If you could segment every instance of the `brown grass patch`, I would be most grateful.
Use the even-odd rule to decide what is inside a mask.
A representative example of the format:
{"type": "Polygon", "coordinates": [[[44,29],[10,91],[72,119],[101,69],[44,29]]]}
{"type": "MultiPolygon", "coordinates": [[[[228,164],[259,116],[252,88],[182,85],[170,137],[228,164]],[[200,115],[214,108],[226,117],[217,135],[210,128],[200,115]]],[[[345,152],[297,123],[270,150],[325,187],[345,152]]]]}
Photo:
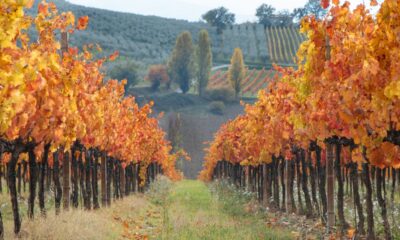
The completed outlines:
{"type": "Polygon", "coordinates": [[[102,208],[97,210],[87,211],[80,209],[72,209],[68,211],[62,211],[57,217],[53,209],[49,211],[46,218],[41,217],[37,215],[34,220],[29,220],[24,217],[22,221],[22,229],[20,234],[17,238],[13,232],[13,221],[5,221],[5,239],[30,239],[34,240],[38,239],[65,240],[75,239],[80,240],[84,240],[121,239],[124,232],[124,223],[125,219],[141,219],[143,215],[150,206],[148,202],[141,194],[137,196],[130,196],[118,201],[113,202],[110,208],[102,208]]]}

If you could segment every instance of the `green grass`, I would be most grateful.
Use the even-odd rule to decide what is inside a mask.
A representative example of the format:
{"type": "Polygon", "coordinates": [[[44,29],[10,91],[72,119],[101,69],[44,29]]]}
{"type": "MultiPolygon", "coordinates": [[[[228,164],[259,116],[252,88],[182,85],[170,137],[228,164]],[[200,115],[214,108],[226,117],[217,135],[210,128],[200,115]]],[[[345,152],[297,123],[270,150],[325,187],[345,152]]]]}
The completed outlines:
{"type": "MultiPolygon", "coordinates": [[[[191,180],[184,180],[174,185],[171,192],[170,199],[171,203],[169,208],[170,220],[170,233],[167,239],[188,239],[192,240],[199,239],[292,239],[291,235],[287,233],[266,227],[264,221],[260,218],[251,214],[243,216],[236,217],[222,210],[220,199],[211,194],[210,190],[203,182],[191,180]]],[[[244,207],[232,204],[232,207],[244,207]]]]}

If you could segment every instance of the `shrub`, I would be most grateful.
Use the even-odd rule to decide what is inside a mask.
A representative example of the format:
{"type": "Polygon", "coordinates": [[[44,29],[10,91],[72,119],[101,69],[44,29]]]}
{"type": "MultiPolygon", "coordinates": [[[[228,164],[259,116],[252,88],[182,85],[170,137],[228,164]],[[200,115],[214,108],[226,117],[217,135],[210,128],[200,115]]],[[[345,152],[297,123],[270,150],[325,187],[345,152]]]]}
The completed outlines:
{"type": "Polygon", "coordinates": [[[154,91],[156,91],[159,87],[162,84],[166,84],[170,81],[167,69],[165,65],[153,65],[149,68],[147,76],[144,78],[151,83],[151,89],[154,91]]]}
{"type": "Polygon", "coordinates": [[[225,104],[221,101],[214,101],[210,103],[209,108],[210,112],[211,112],[215,114],[223,115],[225,110],[225,104]]]}
{"type": "Polygon", "coordinates": [[[218,88],[216,89],[212,89],[207,91],[205,96],[206,96],[207,99],[214,101],[221,101],[225,103],[231,102],[235,101],[235,94],[232,88],[218,88]]]}
{"type": "Polygon", "coordinates": [[[125,86],[125,90],[127,90],[130,86],[134,86],[139,82],[139,78],[138,73],[139,66],[136,62],[129,60],[125,60],[127,61],[122,61],[115,64],[109,72],[109,76],[114,79],[122,80],[125,79],[127,80],[127,85],[125,86]]]}

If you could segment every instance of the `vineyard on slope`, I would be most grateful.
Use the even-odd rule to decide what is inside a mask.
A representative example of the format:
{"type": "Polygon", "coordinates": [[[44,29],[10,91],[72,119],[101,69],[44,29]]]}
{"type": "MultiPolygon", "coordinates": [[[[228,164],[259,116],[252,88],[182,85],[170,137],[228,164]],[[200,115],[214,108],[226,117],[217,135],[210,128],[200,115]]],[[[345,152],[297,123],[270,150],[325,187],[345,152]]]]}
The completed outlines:
{"type": "Polygon", "coordinates": [[[276,64],[282,66],[290,66],[295,64],[294,60],[296,56],[296,53],[301,43],[306,40],[305,36],[299,33],[298,29],[291,27],[269,27],[265,29],[265,34],[267,42],[266,42],[268,49],[271,63],[276,64]]]}
{"type": "MultiPolygon", "coordinates": [[[[309,218],[319,218],[331,234],[336,223],[339,233],[347,230],[350,238],[383,239],[397,239],[400,235],[396,222],[398,203],[395,199],[399,188],[400,164],[400,37],[400,0],[385,0],[379,7],[376,0],[370,1],[370,8],[362,4],[353,9],[348,2],[341,4],[339,0],[334,0],[325,18],[320,21],[311,16],[303,18],[301,31],[307,35],[307,39],[300,47],[297,69],[276,67],[281,79],[269,83],[268,88],[259,92],[257,103],[247,106],[244,114],[227,123],[219,130],[209,148],[200,178],[207,181],[215,179],[227,179],[238,186],[257,193],[258,199],[272,209],[305,215],[309,218]],[[346,216],[345,208],[353,213],[353,228],[346,216]],[[345,184],[350,187],[350,195],[344,192],[345,184]],[[370,9],[379,8],[376,15],[371,13],[370,9]]],[[[330,0],[324,0],[320,2],[325,8],[330,5],[330,0]]]]}
{"type": "MultiPolygon", "coordinates": [[[[272,81],[275,76],[275,71],[262,69],[261,70],[254,69],[246,71],[246,75],[242,83],[242,95],[248,97],[255,97],[258,91],[267,87],[269,82],[272,81]]],[[[228,77],[227,71],[222,71],[218,70],[210,78],[209,82],[208,89],[229,88],[231,87],[228,77]]]]}
{"type": "MultiPolygon", "coordinates": [[[[67,47],[67,36],[78,30],[84,30],[88,23],[88,17],[81,17],[77,21],[71,12],[58,13],[55,4],[43,1],[39,6],[37,15],[33,17],[26,16],[23,12],[33,4],[32,0],[2,1],[0,5],[0,98],[0,157],[6,169],[6,174],[14,218],[14,232],[18,234],[21,227],[16,179],[20,184],[21,176],[28,178],[30,183],[28,205],[28,217],[33,218],[36,193],[36,182],[39,182],[38,196],[41,213],[45,216],[44,183],[51,174],[55,187],[55,202],[56,214],[60,211],[62,197],[64,209],[68,209],[71,199],[73,207],[78,207],[78,196],[81,191],[85,210],[100,208],[98,196],[98,172],[101,177],[101,201],[103,206],[111,203],[112,198],[118,198],[133,191],[143,191],[144,187],[158,174],[162,173],[174,180],[181,179],[181,174],[175,170],[175,162],[178,156],[186,156],[183,152],[172,155],[170,143],[165,140],[165,134],[158,125],[158,118],[150,118],[152,104],[148,104],[140,108],[133,97],[124,97],[124,80],[121,84],[116,80],[105,81],[101,68],[104,62],[116,58],[117,54],[98,60],[92,59],[91,49],[100,47],[91,45],[83,47],[83,52],[79,52],[76,47],[67,47]],[[38,34],[38,39],[31,39],[27,32],[34,27],[38,34]],[[61,45],[58,39],[60,31],[62,36],[61,45]],[[112,182],[114,193],[110,194],[112,182]],[[63,183],[59,182],[61,174],[63,183]]],[[[3,224],[0,216],[0,237],[4,236],[3,224]]]]}

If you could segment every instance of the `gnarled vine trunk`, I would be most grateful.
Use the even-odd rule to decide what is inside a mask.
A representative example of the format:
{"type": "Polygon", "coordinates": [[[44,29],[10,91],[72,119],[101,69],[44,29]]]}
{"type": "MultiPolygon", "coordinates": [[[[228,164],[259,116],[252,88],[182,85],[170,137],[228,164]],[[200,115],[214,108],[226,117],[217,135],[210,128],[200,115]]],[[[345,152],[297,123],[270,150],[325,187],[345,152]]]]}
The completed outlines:
{"type": "Polygon", "coordinates": [[[79,202],[79,196],[78,177],[78,162],[76,158],[76,150],[74,146],[72,146],[71,149],[71,162],[72,172],[71,176],[72,190],[71,195],[72,201],[72,205],[74,208],[78,208],[79,202]]]}
{"type": "Polygon", "coordinates": [[[368,228],[367,239],[375,239],[374,224],[373,206],[372,199],[372,188],[371,184],[369,168],[369,164],[364,162],[363,167],[363,179],[366,189],[366,196],[365,194],[366,200],[367,222],[368,228]]]}
{"type": "Polygon", "coordinates": [[[60,210],[62,195],[62,189],[59,176],[59,153],[57,150],[53,155],[54,162],[53,167],[53,179],[55,188],[54,192],[55,198],[55,210],[57,216],[60,212],[60,210]]]}
{"type": "Polygon", "coordinates": [[[17,234],[20,232],[21,224],[17,195],[16,182],[16,173],[15,171],[16,165],[18,161],[19,155],[23,152],[24,148],[23,143],[19,140],[17,140],[14,144],[13,149],[11,154],[11,158],[7,166],[7,175],[9,191],[11,199],[12,207],[14,222],[14,233],[17,234]]]}
{"type": "MultiPolygon", "coordinates": [[[[48,163],[48,156],[50,148],[50,144],[46,144],[44,148],[44,150],[41,165],[39,179],[39,204],[41,213],[44,217],[46,215],[45,204],[45,191],[44,184],[46,176],[46,167],[47,169],[48,163]]],[[[47,172],[48,175],[50,173],[48,172],[47,172]]]]}
{"type": "Polygon", "coordinates": [[[302,188],[304,195],[306,206],[306,212],[305,212],[307,217],[312,217],[313,213],[313,211],[310,196],[308,188],[308,184],[307,167],[305,161],[305,152],[302,148],[298,154],[299,157],[301,162],[302,176],[302,188]]]}
{"type": "Polygon", "coordinates": [[[352,183],[353,192],[354,197],[354,201],[356,208],[359,220],[358,219],[357,230],[360,234],[365,234],[364,227],[364,219],[363,210],[360,198],[358,184],[358,180],[357,163],[351,163],[350,166],[350,176],[352,183]]]}
{"type": "Polygon", "coordinates": [[[335,169],[336,177],[338,184],[337,191],[337,212],[339,220],[339,224],[342,230],[347,229],[349,226],[345,219],[344,212],[344,195],[343,180],[341,170],[341,157],[340,159],[341,153],[341,145],[340,143],[336,143],[335,156],[336,154],[335,161],[335,169]]]}
{"type": "Polygon", "coordinates": [[[29,190],[28,212],[28,217],[32,219],[34,216],[34,206],[36,195],[36,189],[37,175],[37,171],[36,166],[37,168],[36,157],[32,147],[30,148],[28,152],[29,158],[29,171],[30,175],[29,190]]]}
{"type": "MultiPolygon", "coordinates": [[[[92,170],[92,183],[93,201],[93,207],[94,209],[98,209],[100,206],[99,207],[98,194],[98,181],[97,177],[98,171],[98,154],[94,154],[94,162],[92,170]]],[[[93,161],[93,159],[90,160],[93,161]]]]}
{"type": "Polygon", "coordinates": [[[327,219],[327,201],[325,185],[326,185],[326,168],[321,166],[321,149],[318,145],[315,150],[316,158],[316,164],[317,168],[319,197],[320,197],[322,208],[321,218],[324,223],[326,223],[327,219]]]}
{"type": "Polygon", "coordinates": [[[376,175],[377,173],[376,180],[376,185],[377,197],[379,205],[381,209],[381,215],[383,222],[385,237],[386,240],[391,240],[392,238],[391,232],[390,229],[390,225],[388,220],[387,213],[386,202],[382,195],[383,174],[383,170],[381,169],[376,169],[376,175]]]}
{"type": "Polygon", "coordinates": [[[90,149],[85,152],[85,166],[85,189],[86,197],[85,195],[86,201],[85,209],[90,211],[91,207],[91,168],[92,162],[91,158],[92,158],[90,149]]]}

